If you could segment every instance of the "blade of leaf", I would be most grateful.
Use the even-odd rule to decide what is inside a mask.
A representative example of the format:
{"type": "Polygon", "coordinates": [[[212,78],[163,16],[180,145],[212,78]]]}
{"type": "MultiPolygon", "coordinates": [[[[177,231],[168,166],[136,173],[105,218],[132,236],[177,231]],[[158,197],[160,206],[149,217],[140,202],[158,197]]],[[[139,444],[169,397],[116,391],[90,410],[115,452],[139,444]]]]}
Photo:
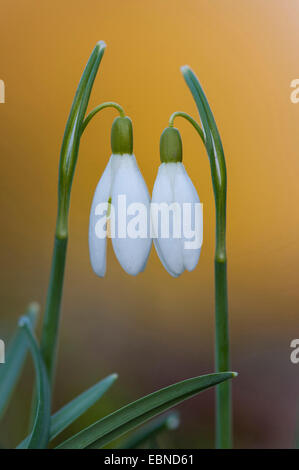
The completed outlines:
{"type": "Polygon", "coordinates": [[[232,372],[225,372],[227,373],[210,374],[185,380],[164,388],[133,402],[96,422],[92,425],[67,440],[57,447],[69,449],[76,448],[100,448],[155,416],[208,388],[209,388],[235,376],[236,374],[232,372]]]}
{"type": "Polygon", "coordinates": [[[197,106],[200,118],[204,133],[206,142],[206,148],[209,155],[213,152],[213,141],[209,124],[208,116],[204,105],[202,101],[200,90],[197,85],[196,81],[194,79],[194,74],[191,69],[187,66],[183,66],[181,69],[184,78],[189,88],[197,106]]]}
{"type": "Polygon", "coordinates": [[[47,447],[49,434],[51,405],[50,402],[50,390],[48,378],[45,366],[36,340],[31,329],[31,326],[28,317],[20,317],[19,325],[28,342],[33,359],[36,373],[37,389],[37,402],[36,413],[32,432],[31,433],[27,447],[29,449],[42,449],[47,447]]]}
{"type": "Polygon", "coordinates": [[[189,66],[183,66],[181,69],[183,76],[188,86],[195,101],[205,133],[206,139],[206,146],[211,168],[214,193],[217,200],[219,193],[226,190],[226,176],[225,161],[222,143],[216,123],[212,112],[205,94],[197,77],[189,66]]]}
{"type": "MultiPolygon", "coordinates": [[[[49,441],[53,440],[60,433],[77,419],[100,399],[116,380],[118,376],[117,374],[111,374],[88,389],[68,403],[54,414],[51,417],[49,441]]],[[[27,447],[30,436],[28,436],[18,445],[18,449],[23,449],[27,447]]]]}
{"type": "MultiPolygon", "coordinates": [[[[6,356],[6,362],[0,366],[0,418],[4,414],[10,398],[21,373],[25,361],[28,348],[28,343],[22,332],[18,329],[7,349],[6,356]]],[[[29,305],[26,313],[32,329],[35,328],[37,316],[40,307],[34,302],[29,305]]]]}
{"type": "Polygon", "coordinates": [[[51,441],[53,439],[74,421],[78,418],[88,409],[100,399],[116,380],[118,376],[117,374],[111,374],[81,394],[58,411],[51,417],[50,437],[51,441]]]}
{"type": "MultiPolygon", "coordinates": [[[[215,253],[215,328],[216,332],[215,351],[215,366],[217,372],[229,370],[230,366],[228,320],[227,284],[226,265],[226,206],[227,180],[226,163],[221,140],[218,129],[207,99],[199,82],[196,76],[188,66],[184,66],[181,70],[196,103],[200,116],[204,118],[204,126],[208,127],[212,143],[212,149],[208,146],[206,140],[206,148],[210,163],[215,203],[215,230],[216,234],[215,253]]],[[[231,384],[227,382],[216,387],[216,448],[232,448],[232,435],[231,384]]]]}
{"type": "MultiPolygon", "coordinates": [[[[65,184],[68,189],[68,193],[70,193],[73,178],[77,161],[80,142],[81,128],[88,104],[94,81],[106,47],[105,41],[99,41],[96,45],[89,59],[79,83],[72,105],[66,126],[62,144],[60,161],[59,166],[59,189],[62,194],[65,190],[65,184]]],[[[68,194],[69,199],[70,194],[68,194]]]]}
{"type": "Polygon", "coordinates": [[[180,421],[178,412],[170,412],[156,419],[144,426],[127,439],[123,444],[118,447],[121,449],[135,449],[139,447],[150,439],[156,436],[165,430],[173,430],[178,428],[180,421]]]}
{"type": "Polygon", "coordinates": [[[206,96],[202,87],[197,77],[190,67],[184,66],[182,70],[183,75],[187,83],[192,83],[192,85],[196,90],[203,106],[209,123],[209,127],[214,140],[216,146],[220,145],[219,146],[219,150],[223,153],[223,149],[221,140],[217,125],[206,96]]]}

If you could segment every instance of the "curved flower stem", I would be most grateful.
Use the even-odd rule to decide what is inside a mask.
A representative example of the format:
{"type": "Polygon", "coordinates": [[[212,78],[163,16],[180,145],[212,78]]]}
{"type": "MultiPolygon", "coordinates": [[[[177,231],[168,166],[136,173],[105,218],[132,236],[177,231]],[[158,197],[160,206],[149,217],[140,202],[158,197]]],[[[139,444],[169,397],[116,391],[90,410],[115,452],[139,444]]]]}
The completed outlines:
{"type": "Polygon", "coordinates": [[[60,157],[58,191],[58,207],[56,228],[51,273],[48,290],[45,312],[43,322],[41,341],[41,350],[49,379],[50,385],[53,385],[60,313],[60,309],[62,294],[68,235],[68,218],[71,190],[79,149],[81,133],[81,128],[86,111],[93,84],[106,46],[104,42],[100,41],[95,47],[89,59],[82,76],[75,96],[65,130],[60,157]]]}
{"type": "Polygon", "coordinates": [[[81,127],[81,136],[89,123],[90,121],[97,113],[106,108],[112,107],[118,110],[121,117],[125,117],[125,113],[123,108],[118,103],[112,102],[104,102],[93,109],[87,116],[84,120],[81,127]]]}
{"type": "Polygon", "coordinates": [[[170,116],[169,123],[169,127],[173,127],[174,125],[174,121],[176,117],[181,117],[185,119],[189,122],[190,122],[197,132],[201,138],[204,145],[205,145],[205,140],[204,133],[200,126],[195,119],[194,119],[188,114],[184,112],[178,111],[176,112],[175,112],[170,116]]]}
{"type": "MultiPolygon", "coordinates": [[[[188,65],[181,68],[185,80],[192,94],[197,106],[203,128],[204,137],[204,141],[210,163],[215,202],[216,216],[216,236],[215,259],[215,367],[217,372],[230,371],[229,331],[228,320],[227,275],[226,240],[226,198],[227,184],[225,159],[222,145],[219,133],[207,99],[196,76],[188,65]]],[[[231,384],[227,382],[217,386],[216,391],[216,448],[232,448],[232,415],[231,392],[231,384]]],[[[191,123],[195,127],[193,123],[188,119],[191,123]]]]}

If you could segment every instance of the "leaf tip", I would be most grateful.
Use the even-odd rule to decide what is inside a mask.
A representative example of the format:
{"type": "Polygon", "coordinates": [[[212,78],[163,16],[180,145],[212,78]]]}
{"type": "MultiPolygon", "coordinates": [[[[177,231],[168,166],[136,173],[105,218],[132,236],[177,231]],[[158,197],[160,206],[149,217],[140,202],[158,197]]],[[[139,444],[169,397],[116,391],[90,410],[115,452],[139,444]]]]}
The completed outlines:
{"type": "Polygon", "coordinates": [[[106,41],[101,40],[99,41],[98,41],[95,47],[100,51],[101,50],[105,49],[107,46],[105,42],[106,41]]]}
{"type": "Polygon", "coordinates": [[[29,318],[25,315],[21,316],[18,322],[18,326],[21,328],[28,327],[30,327],[30,322],[29,318]]]}
{"type": "Polygon", "coordinates": [[[236,372],[232,372],[233,379],[234,378],[238,376],[238,373],[236,372]]]}
{"type": "Polygon", "coordinates": [[[30,302],[28,306],[28,310],[29,310],[37,314],[39,312],[40,308],[40,306],[38,302],[37,301],[33,301],[31,302],[30,302]]]}
{"type": "Polygon", "coordinates": [[[173,412],[168,418],[166,424],[167,425],[167,429],[172,430],[174,430],[178,428],[180,424],[180,418],[178,413],[177,412],[173,412]]]}
{"type": "Polygon", "coordinates": [[[180,69],[182,74],[184,75],[190,70],[191,70],[189,66],[188,65],[184,65],[183,67],[182,65],[180,69]]]}
{"type": "Polygon", "coordinates": [[[34,301],[28,304],[27,314],[30,319],[33,323],[34,325],[37,320],[40,310],[40,305],[38,302],[34,301]]]}

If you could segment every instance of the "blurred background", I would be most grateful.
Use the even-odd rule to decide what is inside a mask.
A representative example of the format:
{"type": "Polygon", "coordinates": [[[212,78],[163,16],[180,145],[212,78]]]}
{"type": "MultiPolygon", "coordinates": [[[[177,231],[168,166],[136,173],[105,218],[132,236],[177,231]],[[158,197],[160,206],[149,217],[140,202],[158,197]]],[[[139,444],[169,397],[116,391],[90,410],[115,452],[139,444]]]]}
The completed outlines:
{"type": "MultiPolygon", "coordinates": [[[[298,336],[298,273],[299,185],[298,132],[299,104],[292,104],[290,82],[299,76],[298,47],[299,1],[261,0],[125,0],[50,0],[0,0],[0,77],[6,84],[6,103],[0,105],[1,207],[1,298],[0,337],[7,342],[28,302],[35,299],[44,306],[50,267],[56,214],[59,151],[67,117],[81,73],[96,42],[103,38],[107,47],[91,97],[90,108],[104,101],[113,100],[122,104],[134,124],[134,151],[151,192],[159,163],[159,137],[173,111],[181,110],[197,117],[195,105],[180,73],[180,65],[188,64],[196,72],[208,97],[220,131],[226,155],[228,175],[228,265],[232,369],[240,373],[233,383],[235,446],[250,448],[286,448],[294,446],[299,384],[299,366],[290,362],[290,341],[298,336]]],[[[65,436],[131,400],[181,379],[213,371],[213,295],[214,207],[208,160],[200,140],[190,124],[177,119],[183,140],[185,166],[197,189],[204,208],[204,242],[200,261],[195,271],[174,279],[165,271],[153,249],[145,272],[134,279],[123,272],[109,246],[106,278],[100,280],[91,271],[88,252],[88,221],[93,192],[110,155],[110,129],[116,111],[106,110],[93,120],[82,140],[72,195],[69,239],[54,409],[58,408],[105,375],[117,371],[120,378],[99,404],[65,432],[65,436]]],[[[161,447],[178,448],[213,447],[214,391],[208,391],[180,406],[181,427],[160,439],[161,447]]],[[[28,361],[25,372],[0,428],[0,446],[15,446],[26,434],[33,377],[32,364],[28,361]]]]}

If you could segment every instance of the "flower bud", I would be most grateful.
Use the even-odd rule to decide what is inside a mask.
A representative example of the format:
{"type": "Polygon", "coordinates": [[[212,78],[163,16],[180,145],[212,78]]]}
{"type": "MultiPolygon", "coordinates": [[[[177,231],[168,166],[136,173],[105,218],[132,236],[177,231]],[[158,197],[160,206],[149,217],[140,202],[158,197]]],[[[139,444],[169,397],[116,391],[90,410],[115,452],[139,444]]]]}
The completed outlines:
{"type": "Polygon", "coordinates": [[[182,162],[182,142],[180,134],[177,128],[169,127],[164,129],[160,139],[160,158],[162,163],[167,163],[171,162],[173,163],[182,162]]]}
{"type": "Polygon", "coordinates": [[[131,155],[133,152],[133,132],[131,119],[128,117],[117,117],[114,121],[112,125],[111,134],[111,146],[113,154],[121,154],[119,155],[127,154],[131,155]]]}

